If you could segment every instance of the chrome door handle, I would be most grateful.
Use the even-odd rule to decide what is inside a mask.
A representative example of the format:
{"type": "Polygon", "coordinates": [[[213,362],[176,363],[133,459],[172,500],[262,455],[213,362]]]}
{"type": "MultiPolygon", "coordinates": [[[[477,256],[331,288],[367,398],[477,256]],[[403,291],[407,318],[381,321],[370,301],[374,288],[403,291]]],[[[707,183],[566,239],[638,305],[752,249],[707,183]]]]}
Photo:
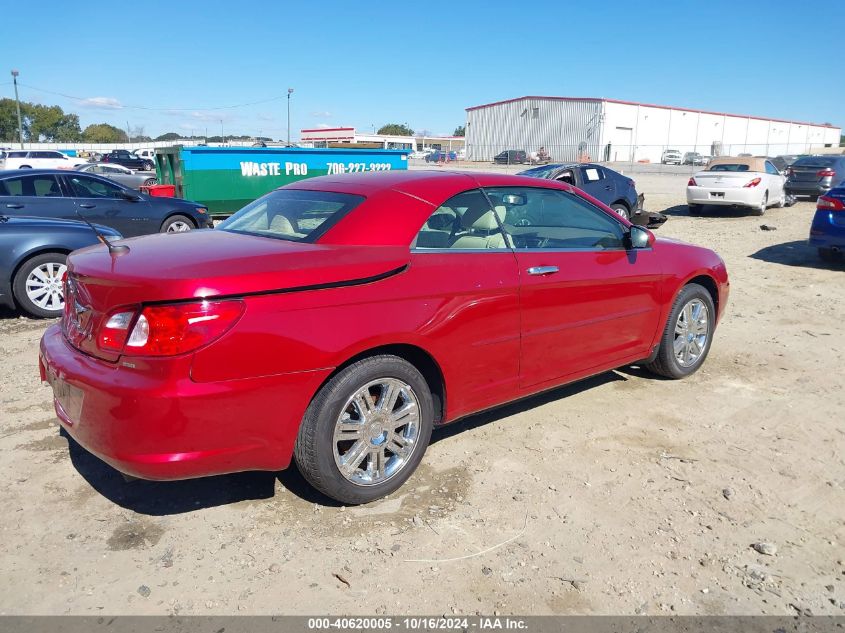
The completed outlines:
{"type": "Polygon", "coordinates": [[[539,276],[553,274],[558,272],[559,268],[556,266],[535,266],[527,269],[528,275],[537,275],[539,276]]]}
{"type": "Polygon", "coordinates": [[[90,209],[95,208],[96,205],[94,204],[80,204],[79,206],[82,208],[86,209],[90,209]]]}
{"type": "Polygon", "coordinates": [[[6,208],[13,209],[19,209],[24,207],[24,205],[22,204],[8,204],[7,203],[6,208]]]}

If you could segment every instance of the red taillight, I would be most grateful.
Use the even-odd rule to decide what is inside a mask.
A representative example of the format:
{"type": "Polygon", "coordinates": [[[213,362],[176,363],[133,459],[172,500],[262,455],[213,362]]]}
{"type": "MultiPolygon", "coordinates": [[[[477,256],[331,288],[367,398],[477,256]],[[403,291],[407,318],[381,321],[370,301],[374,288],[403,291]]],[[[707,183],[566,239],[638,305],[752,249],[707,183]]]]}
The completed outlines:
{"type": "Polygon", "coordinates": [[[832,211],[845,211],[845,204],[839,199],[828,196],[822,196],[818,198],[817,205],[817,209],[832,211]]]}
{"type": "Polygon", "coordinates": [[[121,352],[127,355],[144,356],[167,356],[181,354],[194,350],[215,340],[227,332],[244,313],[244,302],[237,300],[225,301],[205,301],[145,307],[139,315],[136,310],[122,310],[112,313],[101,330],[98,339],[99,346],[104,350],[121,352]]]}
{"type": "Polygon", "coordinates": [[[761,180],[762,179],[758,177],[753,179],[745,185],[744,184],[744,188],[748,188],[755,187],[760,184],[761,180]]]}
{"type": "Polygon", "coordinates": [[[826,170],[821,170],[817,172],[817,176],[821,178],[824,177],[835,177],[836,175],[836,171],[834,170],[824,169],[826,170]]]}
{"type": "Polygon", "coordinates": [[[688,187],[693,186],[697,186],[697,184],[694,178],[695,177],[690,177],[687,185],[688,187]]]}

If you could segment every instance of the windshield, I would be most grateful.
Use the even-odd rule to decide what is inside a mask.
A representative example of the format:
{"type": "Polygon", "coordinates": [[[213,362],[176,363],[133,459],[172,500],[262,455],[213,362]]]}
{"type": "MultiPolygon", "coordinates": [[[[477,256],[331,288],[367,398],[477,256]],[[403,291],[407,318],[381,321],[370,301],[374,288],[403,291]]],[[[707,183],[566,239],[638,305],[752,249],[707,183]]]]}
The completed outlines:
{"type": "Polygon", "coordinates": [[[251,234],[287,240],[313,242],[331,226],[363,201],[364,197],[355,195],[330,192],[284,189],[271,192],[243,208],[220,225],[217,230],[251,234]]]}
{"type": "Polygon", "coordinates": [[[718,164],[710,166],[709,171],[723,171],[740,172],[744,172],[749,171],[749,165],[745,164],[718,164]]]}
{"type": "Polygon", "coordinates": [[[809,167],[813,168],[820,167],[833,167],[836,163],[836,157],[811,156],[799,159],[793,163],[792,167],[809,167]]]}

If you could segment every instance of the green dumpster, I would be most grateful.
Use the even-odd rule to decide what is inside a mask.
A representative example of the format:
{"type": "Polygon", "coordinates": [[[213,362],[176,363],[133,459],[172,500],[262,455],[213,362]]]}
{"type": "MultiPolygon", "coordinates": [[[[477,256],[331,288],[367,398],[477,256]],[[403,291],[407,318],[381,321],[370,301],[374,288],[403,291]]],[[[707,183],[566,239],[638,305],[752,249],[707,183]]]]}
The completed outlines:
{"type": "Polygon", "coordinates": [[[407,169],[409,150],[358,149],[217,147],[204,147],[175,146],[156,150],[157,175],[160,183],[175,185],[177,197],[195,201],[207,206],[212,216],[225,217],[273,189],[301,179],[330,174],[407,169]]]}

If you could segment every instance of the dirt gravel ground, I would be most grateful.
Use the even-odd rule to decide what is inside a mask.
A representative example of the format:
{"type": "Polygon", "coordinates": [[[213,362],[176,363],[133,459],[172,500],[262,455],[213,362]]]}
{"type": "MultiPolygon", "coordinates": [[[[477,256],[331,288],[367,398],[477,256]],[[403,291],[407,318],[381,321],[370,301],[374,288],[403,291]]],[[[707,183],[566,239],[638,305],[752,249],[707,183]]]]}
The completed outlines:
{"type": "Polygon", "coordinates": [[[676,382],[656,379],[635,368],[611,372],[437,431],[419,472],[393,497],[364,507],[342,508],[312,492],[293,469],[280,474],[250,473],[177,483],[124,482],[118,474],[59,434],[49,389],[38,382],[37,343],[47,323],[0,313],[0,503],[2,508],[0,610],[3,614],[453,614],[750,614],[845,614],[845,439],[843,382],[845,265],[823,266],[805,243],[814,206],[807,202],[757,218],[730,211],[692,219],[682,205],[685,176],[637,175],[649,209],[666,211],[671,218],[657,233],[712,247],[726,260],[732,283],[731,300],[705,367],[692,378],[676,382]]]}

